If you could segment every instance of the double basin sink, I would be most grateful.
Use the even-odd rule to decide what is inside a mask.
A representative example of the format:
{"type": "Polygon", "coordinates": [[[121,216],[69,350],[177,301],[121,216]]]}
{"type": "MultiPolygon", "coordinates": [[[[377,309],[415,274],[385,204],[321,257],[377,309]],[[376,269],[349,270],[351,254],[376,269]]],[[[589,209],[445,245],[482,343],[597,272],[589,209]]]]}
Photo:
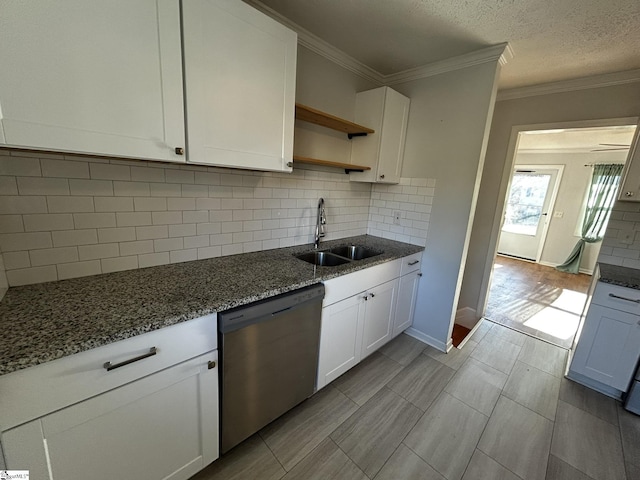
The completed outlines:
{"type": "Polygon", "coordinates": [[[351,261],[364,259],[379,255],[383,253],[360,245],[344,245],[319,251],[312,251],[297,255],[295,256],[299,259],[318,266],[337,266],[345,264],[351,261]]]}

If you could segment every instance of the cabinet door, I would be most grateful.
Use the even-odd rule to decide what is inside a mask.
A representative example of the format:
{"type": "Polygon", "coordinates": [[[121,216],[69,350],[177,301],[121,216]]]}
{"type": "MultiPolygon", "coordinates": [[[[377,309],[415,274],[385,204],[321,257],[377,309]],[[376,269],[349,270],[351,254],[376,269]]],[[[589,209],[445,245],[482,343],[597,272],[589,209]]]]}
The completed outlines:
{"type": "Polygon", "coordinates": [[[585,319],[583,328],[571,364],[571,370],[597,381],[622,391],[627,390],[640,355],[640,333],[639,316],[603,307],[592,303],[585,319]]]}
{"type": "Polygon", "coordinates": [[[289,164],[292,160],[295,99],[295,78],[297,37],[294,32],[239,0],[190,0],[182,2],[183,13],[188,155],[188,162],[260,170],[291,171],[289,164]]]}
{"type": "Polygon", "coordinates": [[[323,308],[320,342],[317,388],[320,389],[356,365],[361,360],[361,352],[364,316],[364,301],[361,295],[356,295],[323,308]]]}
{"type": "Polygon", "coordinates": [[[63,2],[6,0],[2,4],[0,18],[0,107],[1,116],[0,142],[12,146],[184,162],[184,157],[176,154],[175,147],[184,147],[184,121],[179,0],[111,0],[107,2],[96,0],[67,0],[63,2]]]}
{"type": "Polygon", "coordinates": [[[640,123],[636,128],[625,165],[625,171],[623,175],[623,180],[618,193],[618,199],[625,201],[640,201],[640,123]]]}
{"type": "Polygon", "coordinates": [[[387,86],[358,93],[356,99],[355,122],[373,128],[376,132],[365,137],[357,137],[353,139],[351,161],[352,163],[371,167],[371,171],[353,172],[349,176],[351,181],[381,183],[399,183],[402,168],[410,100],[387,86]]]}
{"type": "Polygon", "coordinates": [[[107,480],[119,476],[144,480],[170,479],[175,480],[186,480],[218,457],[218,368],[208,368],[208,361],[217,361],[217,352],[212,352],[126,385],[3,433],[2,440],[8,469],[29,469],[40,478],[75,480],[107,480]]]}
{"type": "Polygon", "coordinates": [[[363,333],[362,353],[361,357],[364,358],[374,352],[391,339],[392,333],[392,324],[395,314],[396,298],[399,282],[398,278],[395,280],[385,283],[365,292],[367,299],[365,302],[365,315],[363,333]]]}
{"type": "Polygon", "coordinates": [[[419,272],[413,272],[403,276],[399,279],[399,285],[396,306],[393,328],[392,337],[395,337],[401,333],[412,325],[419,283],[422,274],[419,272]]]}

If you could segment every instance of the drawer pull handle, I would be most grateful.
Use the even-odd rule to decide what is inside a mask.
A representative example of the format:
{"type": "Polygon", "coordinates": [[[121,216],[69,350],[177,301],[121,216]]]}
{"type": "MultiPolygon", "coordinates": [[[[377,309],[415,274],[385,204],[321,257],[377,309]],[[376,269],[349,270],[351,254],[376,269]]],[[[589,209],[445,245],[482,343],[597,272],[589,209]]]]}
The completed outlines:
{"type": "Polygon", "coordinates": [[[414,260],[416,261],[409,262],[408,265],[411,266],[415,265],[419,263],[419,260],[414,260]]]}
{"type": "Polygon", "coordinates": [[[214,369],[216,366],[216,362],[214,361],[209,361],[208,363],[208,367],[209,371],[210,369],[214,369]]]}
{"type": "Polygon", "coordinates": [[[634,299],[628,298],[621,296],[616,295],[612,293],[608,293],[609,297],[619,299],[628,301],[640,304],[640,299],[634,299]]]}
{"type": "Polygon", "coordinates": [[[107,371],[110,371],[129,364],[133,363],[157,354],[157,347],[151,347],[149,352],[122,362],[115,364],[111,364],[111,362],[105,362],[103,366],[107,371]]]}

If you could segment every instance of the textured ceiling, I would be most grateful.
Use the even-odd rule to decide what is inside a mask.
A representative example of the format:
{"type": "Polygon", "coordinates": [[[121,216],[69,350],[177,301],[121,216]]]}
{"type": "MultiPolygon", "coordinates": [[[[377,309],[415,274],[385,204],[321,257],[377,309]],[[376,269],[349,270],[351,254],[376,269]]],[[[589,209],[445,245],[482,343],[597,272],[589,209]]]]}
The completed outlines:
{"type": "Polygon", "coordinates": [[[498,43],[509,42],[516,56],[502,69],[500,88],[506,89],[599,74],[640,68],[640,0],[261,0],[264,4],[351,56],[382,74],[391,74],[470,52],[498,43]]]}

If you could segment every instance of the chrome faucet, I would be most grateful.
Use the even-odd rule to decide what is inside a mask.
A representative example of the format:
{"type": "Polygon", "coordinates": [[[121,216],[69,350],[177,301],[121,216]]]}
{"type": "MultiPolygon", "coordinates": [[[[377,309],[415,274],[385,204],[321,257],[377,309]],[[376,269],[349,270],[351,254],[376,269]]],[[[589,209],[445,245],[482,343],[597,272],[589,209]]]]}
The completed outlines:
{"type": "Polygon", "coordinates": [[[317,222],[315,232],[315,237],[314,248],[318,248],[320,242],[320,238],[324,237],[325,235],[324,229],[324,225],[326,225],[326,218],[324,204],[324,199],[320,198],[318,203],[317,212],[317,222]]]}

